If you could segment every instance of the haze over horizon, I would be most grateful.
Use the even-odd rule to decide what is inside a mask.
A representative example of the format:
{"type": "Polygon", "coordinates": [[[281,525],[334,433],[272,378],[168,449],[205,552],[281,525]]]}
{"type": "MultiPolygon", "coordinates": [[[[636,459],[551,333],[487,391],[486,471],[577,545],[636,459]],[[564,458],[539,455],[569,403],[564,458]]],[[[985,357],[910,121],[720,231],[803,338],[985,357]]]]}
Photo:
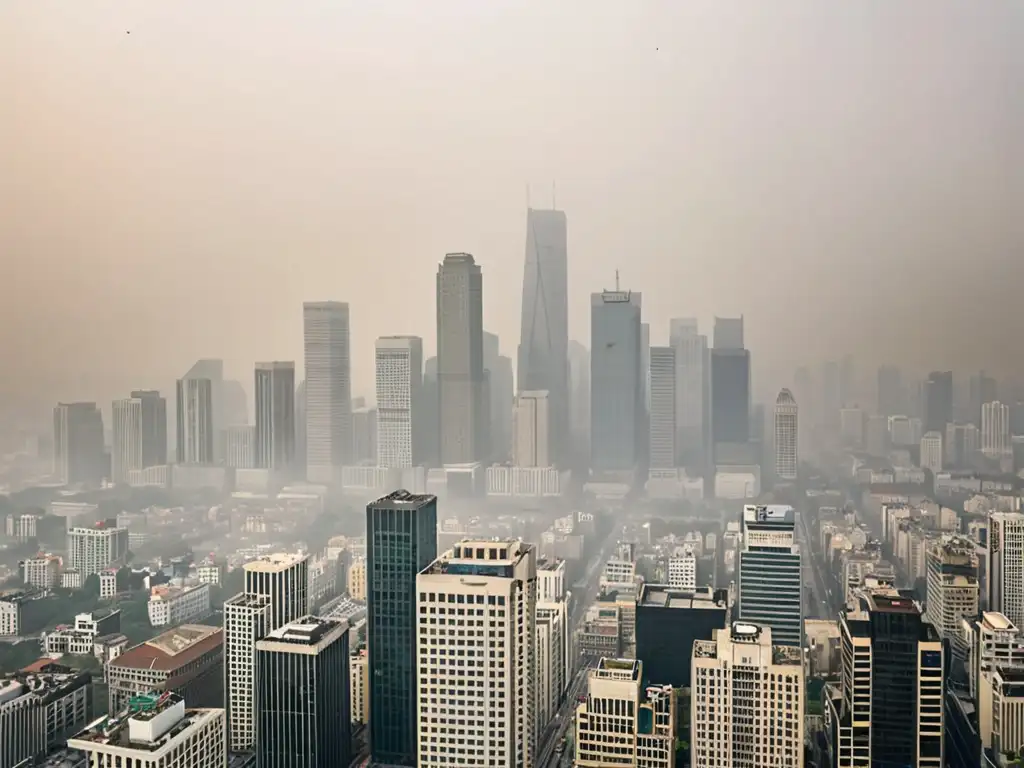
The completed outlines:
{"type": "Polygon", "coordinates": [[[421,334],[427,355],[434,350],[435,272],[446,251],[470,251],[484,269],[484,323],[514,360],[518,342],[528,184],[535,208],[549,205],[553,180],[569,231],[570,337],[589,343],[589,294],[615,282],[642,293],[653,344],[666,343],[669,317],[698,316],[706,333],[713,316],[744,315],[758,391],[787,385],[795,366],[850,352],[861,362],[1024,376],[1014,291],[1024,273],[1024,90],[1024,5],[946,0],[850,3],[786,0],[771,3],[468,2],[244,2],[63,3],[53,0],[14,0],[0,6],[0,244],[7,290],[0,312],[1,402],[46,408],[58,399],[109,401],[135,387],[166,386],[200,357],[224,357],[228,375],[250,385],[254,360],[302,360],[302,301],[332,299],[351,304],[353,394],[373,392],[373,339],[385,334],[421,334]]]}

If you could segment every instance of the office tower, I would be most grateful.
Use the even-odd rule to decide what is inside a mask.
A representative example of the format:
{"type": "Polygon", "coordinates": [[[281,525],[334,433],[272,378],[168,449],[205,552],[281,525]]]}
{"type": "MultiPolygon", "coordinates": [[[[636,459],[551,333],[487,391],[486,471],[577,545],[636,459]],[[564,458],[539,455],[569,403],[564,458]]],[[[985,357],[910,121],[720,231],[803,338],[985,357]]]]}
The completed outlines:
{"type": "Polygon", "coordinates": [[[801,648],[775,644],[771,627],[736,622],[728,629],[715,630],[714,640],[697,640],[692,649],[691,760],[694,766],[728,766],[732,768],[760,768],[764,766],[802,766],[804,762],[805,683],[801,648]]]}
{"type": "Polygon", "coordinates": [[[553,720],[563,700],[575,663],[571,651],[571,634],[569,624],[569,610],[565,600],[544,600],[540,598],[538,589],[536,628],[536,671],[534,688],[536,693],[535,722],[540,733],[553,720]]]}
{"type": "Polygon", "coordinates": [[[589,671],[587,697],[577,708],[575,728],[575,766],[582,768],[601,768],[612,765],[652,768],[675,768],[676,712],[676,697],[670,686],[662,685],[643,686],[644,677],[650,678],[641,661],[630,659],[602,658],[595,669],[589,671]]]}
{"type": "Polygon", "coordinates": [[[922,620],[920,608],[912,599],[890,588],[870,584],[854,597],[854,603],[840,613],[841,683],[838,689],[829,686],[825,704],[829,709],[825,719],[832,724],[827,734],[831,765],[860,766],[914,766],[918,768],[938,768],[943,765],[943,682],[944,660],[942,639],[931,625],[922,620]]]}
{"type": "Polygon", "coordinates": [[[676,590],[666,585],[642,584],[637,600],[636,615],[636,656],[644,660],[647,679],[678,688],[691,687],[691,654],[695,640],[711,640],[715,629],[723,629],[727,626],[728,612],[728,591],[703,587],[687,592],[676,590]]]}
{"type": "Polygon", "coordinates": [[[105,451],[102,413],[94,402],[78,402],[74,403],[59,403],[54,409],[53,415],[54,431],[54,463],[53,474],[58,482],[69,485],[75,484],[100,485],[105,475],[105,451]]]}
{"type": "Polygon", "coordinates": [[[1005,615],[1010,622],[1019,627],[1024,626],[1024,513],[997,512],[989,515],[988,552],[988,609],[1005,615]]]}
{"type": "Polygon", "coordinates": [[[894,366],[880,366],[877,373],[877,411],[879,415],[890,416],[901,414],[905,409],[905,400],[903,392],[902,374],[899,368],[894,366]]]}
{"type": "Polygon", "coordinates": [[[590,377],[591,362],[590,353],[586,346],[576,341],[570,341],[569,348],[570,405],[570,415],[574,466],[588,463],[590,452],[589,441],[590,429],[590,398],[591,394],[590,377]]]}
{"type": "Polygon", "coordinates": [[[776,475],[780,480],[795,481],[797,477],[799,460],[798,453],[798,439],[799,434],[798,419],[798,406],[791,392],[787,389],[782,389],[776,400],[774,422],[774,442],[776,475]]]}
{"type": "Polygon", "coordinates": [[[551,430],[555,441],[552,447],[556,463],[564,462],[569,438],[569,406],[567,232],[567,217],[563,211],[528,209],[522,303],[521,335],[518,356],[518,392],[548,390],[551,403],[551,430]]]}
{"type": "Polygon", "coordinates": [[[619,289],[591,294],[591,389],[590,468],[596,472],[634,473],[640,462],[641,422],[645,415],[643,384],[641,379],[642,341],[641,319],[642,298],[640,293],[619,289]]]}
{"type": "Polygon", "coordinates": [[[929,373],[924,389],[924,403],[925,407],[924,422],[924,430],[944,432],[946,424],[953,421],[953,376],[951,371],[936,372],[929,373]]]}
{"type": "Polygon", "coordinates": [[[489,409],[489,436],[491,461],[503,463],[509,460],[512,448],[512,409],[516,390],[514,378],[512,358],[500,354],[499,336],[485,331],[483,335],[483,350],[487,397],[489,409]]]}
{"type": "Polygon", "coordinates": [[[715,347],[710,351],[711,365],[710,387],[711,399],[711,438],[716,462],[719,453],[718,446],[725,444],[745,444],[750,441],[751,433],[750,422],[751,402],[750,379],[750,356],[748,351],[742,347],[743,335],[743,319],[715,318],[715,347]]]}
{"type": "Polygon", "coordinates": [[[735,318],[714,318],[713,335],[713,349],[729,349],[738,350],[745,349],[744,326],[744,317],[735,318]]]}
{"type": "Polygon", "coordinates": [[[981,450],[984,455],[991,458],[1000,458],[1012,454],[1010,438],[1010,411],[1009,407],[997,401],[985,403],[982,407],[981,428],[981,450]]]}
{"type": "Polygon", "coordinates": [[[693,594],[696,589],[697,563],[693,550],[688,548],[684,551],[678,552],[668,559],[668,585],[670,589],[693,594]]]}
{"type": "Polygon", "coordinates": [[[111,471],[113,482],[127,482],[128,471],[167,464],[167,432],[166,401],[155,391],[133,391],[130,398],[114,401],[112,409],[113,422],[111,462],[111,471]]]}
{"type": "Polygon", "coordinates": [[[696,319],[686,318],[675,318],[670,321],[669,340],[675,356],[676,376],[675,382],[676,394],[676,466],[690,466],[702,462],[705,444],[704,438],[705,404],[707,385],[707,360],[708,354],[707,337],[698,333],[698,323],[696,319]]]}
{"type": "Polygon", "coordinates": [[[513,418],[513,465],[519,467],[551,467],[551,443],[550,430],[551,406],[549,393],[545,391],[521,391],[515,399],[513,418]]]}
{"type": "Polygon", "coordinates": [[[271,631],[256,643],[257,691],[257,765],[263,768],[323,768],[327,766],[348,766],[352,759],[349,683],[349,643],[347,622],[305,616],[271,631]]]}
{"type": "Polygon", "coordinates": [[[257,362],[255,368],[255,465],[259,468],[287,472],[293,469],[295,456],[295,362],[276,361],[272,362],[257,362]]]}
{"type": "Polygon", "coordinates": [[[841,394],[841,377],[839,364],[834,361],[826,361],[822,366],[820,403],[822,411],[820,415],[821,425],[832,432],[838,429],[841,409],[843,404],[841,394]]]}
{"type": "Polygon", "coordinates": [[[926,611],[925,618],[935,629],[941,638],[949,643],[952,651],[960,659],[966,658],[967,649],[963,643],[962,620],[966,617],[976,617],[979,613],[979,596],[978,563],[974,542],[956,536],[933,543],[926,555],[927,580],[926,585],[926,611]]]}
{"type": "Polygon", "coordinates": [[[889,418],[881,415],[873,415],[866,418],[864,424],[864,449],[869,455],[879,457],[887,456],[889,449],[889,418]]]}
{"type": "Polygon", "coordinates": [[[5,676],[0,684],[0,735],[0,766],[34,766],[57,762],[46,757],[52,751],[63,751],[66,741],[93,720],[93,686],[90,672],[73,670],[63,666],[52,672],[21,672],[9,677],[5,676]]]}
{"type": "Polygon", "coordinates": [[[650,406],[649,449],[648,456],[650,469],[668,469],[676,467],[679,454],[676,443],[677,433],[677,370],[674,347],[651,347],[650,352],[650,406]]]}
{"type": "Polygon", "coordinates": [[[226,466],[238,469],[250,469],[256,466],[255,459],[256,427],[247,425],[229,426],[225,431],[225,462],[226,466]]]}
{"type": "Polygon", "coordinates": [[[367,505],[367,612],[366,635],[369,654],[370,704],[370,750],[372,763],[411,768],[417,767],[418,722],[417,658],[416,651],[418,618],[416,584],[418,575],[437,558],[437,505],[435,496],[411,494],[401,489],[367,505]]]}
{"type": "Polygon", "coordinates": [[[223,421],[223,361],[218,359],[199,359],[176,384],[176,454],[178,464],[212,464],[220,460],[218,440],[219,432],[226,426],[223,421]]]}
{"type": "Polygon", "coordinates": [[[1024,668],[1024,633],[1003,614],[995,611],[984,611],[978,617],[964,618],[962,625],[962,631],[968,654],[966,664],[971,694],[976,700],[980,682],[983,677],[991,674],[998,666],[1024,668]]]}
{"type": "Polygon", "coordinates": [[[982,371],[970,377],[969,392],[969,420],[976,424],[980,424],[982,417],[982,405],[998,400],[997,384],[995,379],[989,376],[982,371]]]}
{"type": "Polygon", "coordinates": [[[446,255],[437,272],[437,318],[438,378],[440,402],[440,456],[442,464],[457,464],[483,461],[488,458],[489,404],[484,400],[487,393],[483,355],[483,331],[482,324],[483,286],[482,271],[470,254],[451,253],[446,255]]]}
{"type": "MultiPolygon", "coordinates": [[[[645,410],[649,416],[650,408],[650,379],[651,375],[650,360],[650,353],[651,349],[650,340],[650,327],[649,323],[641,322],[641,378],[644,393],[643,400],[645,410]]],[[[646,426],[648,420],[643,420],[643,426],[646,426]]],[[[647,446],[646,442],[643,447],[646,451],[647,446]]]]}
{"type": "Polygon", "coordinates": [[[942,433],[934,431],[929,431],[921,438],[920,445],[920,466],[930,471],[934,474],[941,471],[943,466],[943,438],[942,433]]]}
{"type": "Polygon", "coordinates": [[[974,424],[949,423],[946,427],[943,447],[944,453],[944,465],[955,468],[969,466],[980,448],[980,432],[974,424]]]}
{"type": "Polygon", "coordinates": [[[743,512],[742,548],[739,557],[739,572],[736,616],[742,621],[771,628],[774,641],[778,645],[801,646],[803,634],[803,612],[801,566],[801,552],[795,540],[795,509],[785,505],[745,505],[743,512]]]}
{"type": "Polygon", "coordinates": [[[87,766],[154,766],[158,768],[223,768],[228,761],[225,733],[225,713],[223,709],[205,709],[187,708],[183,698],[174,694],[159,697],[141,696],[134,700],[127,711],[110,714],[94,722],[68,739],[67,746],[77,754],[83,754],[87,766]]]}
{"type": "Polygon", "coordinates": [[[239,380],[224,380],[222,394],[223,420],[223,428],[249,424],[248,399],[244,385],[239,380]]]}
{"type": "Polygon", "coordinates": [[[421,457],[420,445],[423,439],[420,434],[423,380],[423,362],[422,339],[414,336],[389,336],[378,338],[375,345],[376,415],[377,420],[376,461],[379,467],[404,468],[413,466],[421,457]]]}
{"type": "Polygon", "coordinates": [[[308,302],[303,305],[306,402],[306,453],[307,479],[313,482],[329,483],[334,481],[339,470],[349,461],[353,446],[351,400],[350,327],[349,304],[330,301],[326,302],[308,302]]]}
{"type": "Polygon", "coordinates": [[[417,662],[418,711],[419,765],[465,765],[528,766],[534,764],[537,730],[535,709],[537,576],[535,548],[520,541],[463,540],[420,572],[416,580],[417,662]],[[484,635],[497,651],[492,657],[485,649],[484,635]],[[465,681],[474,679],[482,685],[468,686],[465,681]]]}
{"type": "Polygon", "coordinates": [[[376,464],[378,453],[377,431],[378,425],[377,409],[360,405],[352,408],[352,434],[353,444],[350,457],[351,462],[358,465],[376,464]]]}
{"type": "Polygon", "coordinates": [[[438,379],[437,357],[429,357],[424,364],[423,391],[423,438],[424,464],[429,467],[436,467],[440,465],[440,393],[438,379]]]}
{"type": "Polygon", "coordinates": [[[67,568],[77,571],[84,579],[93,574],[97,574],[113,566],[117,567],[125,564],[129,550],[129,537],[127,528],[97,524],[96,527],[73,527],[67,531],[67,568]]]}
{"type": "Polygon", "coordinates": [[[270,600],[271,608],[268,618],[272,630],[309,612],[309,555],[283,553],[262,557],[244,564],[245,594],[265,597],[270,600]]]}

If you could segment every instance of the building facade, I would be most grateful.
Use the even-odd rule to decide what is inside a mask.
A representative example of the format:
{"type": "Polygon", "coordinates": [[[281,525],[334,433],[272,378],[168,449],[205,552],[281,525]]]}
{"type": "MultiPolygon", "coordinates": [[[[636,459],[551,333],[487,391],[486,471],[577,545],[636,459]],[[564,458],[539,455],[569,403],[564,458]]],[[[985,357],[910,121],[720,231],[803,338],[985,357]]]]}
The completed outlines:
{"type": "Polygon", "coordinates": [[[797,477],[799,459],[798,448],[798,406],[791,392],[787,389],[783,389],[778,395],[775,406],[774,431],[775,469],[777,478],[786,481],[795,481],[797,477]]]}
{"type": "Polygon", "coordinates": [[[59,403],[53,413],[54,462],[53,473],[55,481],[68,485],[81,484],[98,487],[106,475],[104,437],[102,414],[94,401],[93,402],[59,403]]]}
{"type": "Polygon", "coordinates": [[[377,339],[375,347],[375,369],[377,409],[376,463],[380,467],[399,468],[410,467],[422,459],[421,445],[424,439],[422,434],[423,362],[422,339],[414,336],[390,336],[377,339]]]}
{"type": "Polygon", "coordinates": [[[552,467],[551,434],[551,400],[547,391],[528,390],[519,392],[515,399],[513,418],[513,465],[517,467],[552,467]]]}
{"type": "Polygon", "coordinates": [[[736,614],[740,621],[772,629],[772,642],[778,645],[803,646],[803,588],[801,551],[795,539],[796,513],[792,507],[785,505],[745,505],[743,513],[743,533],[739,562],[737,605],[736,614]]]}
{"type": "Polygon", "coordinates": [[[348,303],[329,302],[308,302],[303,305],[304,327],[306,446],[305,452],[308,481],[328,484],[335,480],[340,468],[348,463],[353,448],[352,425],[350,340],[350,322],[348,303]]]}
{"type": "Polygon", "coordinates": [[[676,349],[670,347],[651,347],[650,352],[650,416],[648,457],[650,470],[676,468],[679,452],[677,448],[677,380],[676,349]]]}
{"type": "Polygon", "coordinates": [[[275,361],[271,362],[258,362],[255,366],[255,404],[254,467],[288,473],[293,470],[295,462],[295,396],[296,386],[294,362],[275,361]]]}

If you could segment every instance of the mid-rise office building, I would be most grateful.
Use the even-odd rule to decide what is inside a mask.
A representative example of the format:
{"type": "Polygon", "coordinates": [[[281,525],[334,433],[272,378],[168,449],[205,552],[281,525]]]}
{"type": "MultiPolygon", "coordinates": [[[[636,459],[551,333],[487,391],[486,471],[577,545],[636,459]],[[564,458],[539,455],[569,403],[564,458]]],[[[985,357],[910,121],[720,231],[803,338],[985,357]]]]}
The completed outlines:
{"type": "Polygon", "coordinates": [[[134,391],[129,398],[115,401],[112,406],[113,425],[111,459],[111,479],[116,483],[124,483],[128,481],[130,471],[167,464],[167,426],[166,401],[157,391],[134,391]]]}
{"type": "Polygon", "coordinates": [[[420,766],[480,765],[513,766],[532,765],[536,743],[536,659],[537,577],[535,548],[520,541],[478,541],[464,540],[420,572],[416,580],[417,610],[418,757],[420,766]],[[472,680],[482,680],[483,686],[466,684],[472,680]]]}
{"type": "Polygon", "coordinates": [[[84,727],[93,718],[91,675],[87,672],[80,672],[55,664],[43,666],[42,671],[34,673],[19,673],[0,679],[0,767],[34,765],[50,751],[63,746],[67,739],[84,727]]]}
{"type": "Polygon", "coordinates": [[[944,461],[943,438],[942,432],[936,431],[929,431],[923,435],[920,441],[920,466],[924,469],[936,474],[942,470],[944,461]]]}
{"type": "Polygon", "coordinates": [[[325,302],[308,302],[303,305],[304,329],[306,443],[305,453],[308,479],[313,482],[329,483],[334,481],[341,467],[347,464],[353,448],[351,384],[349,304],[329,301],[325,302]]]}
{"type": "Polygon", "coordinates": [[[515,399],[513,417],[513,465],[517,467],[551,467],[550,402],[548,391],[520,391],[515,399]]]}
{"type": "Polygon", "coordinates": [[[589,676],[586,700],[576,708],[575,729],[575,765],[581,768],[604,768],[609,765],[640,766],[647,768],[675,768],[676,698],[671,686],[652,685],[644,689],[643,681],[646,676],[640,660],[603,658],[589,676]]]}
{"type": "Polygon", "coordinates": [[[1002,613],[1016,627],[1024,627],[1024,514],[1017,512],[996,512],[989,515],[988,552],[988,610],[1002,613]]]}
{"type": "Polygon", "coordinates": [[[292,471],[295,461],[295,362],[276,361],[272,362],[258,362],[255,366],[255,400],[254,463],[256,467],[286,473],[292,471]]]}
{"type": "Polygon", "coordinates": [[[685,550],[670,557],[668,561],[668,585],[670,589],[682,592],[693,593],[696,589],[697,564],[695,555],[692,550],[685,550]]]}
{"type": "Polygon", "coordinates": [[[378,466],[396,468],[410,467],[422,460],[421,444],[424,438],[422,434],[423,362],[422,338],[413,336],[390,336],[377,339],[375,347],[376,408],[376,460],[378,466]]]}
{"type": "Polygon", "coordinates": [[[978,561],[975,552],[975,544],[969,540],[955,536],[934,543],[927,552],[926,559],[927,580],[926,587],[926,619],[944,640],[948,642],[953,653],[960,658],[966,658],[968,651],[962,629],[963,617],[976,617],[979,613],[979,598],[978,561]]]}
{"type": "Polygon", "coordinates": [[[416,585],[418,574],[437,559],[437,505],[435,496],[413,494],[401,489],[367,505],[367,642],[369,657],[370,701],[370,739],[371,761],[385,765],[417,768],[418,727],[417,640],[418,617],[416,585]]]}
{"type": "Polygon", "coordinates": [[[651,347],[650,352],[650,417],[649,440],[649,465],[651,469],[669,469],[677,466],[677,393],[675,349],[670,347],[651,347]]]}
{"type": "Polygon", "coordinates": [[[257,765],[263,768],[318,768],[350,765],[352,758],[349,677],[348,623],[306,616],[271,631],[256,644],[257,670],[257,765]]]}
{"type": "Polygon", "coordinates": [[[969,688],[972,698],[977,699],[979,682],[983,676],[990,674],[997,666],[1024,667],[1024,633],[1002,613],[991,611],[986,611],[976,618],[963,618],[962,631],[968,651],[966,663],[969,679],[969,688]]]}
{"type": "Polygon", "coordinates": [[[793,481],[797,479],[798,466],[799,462],[798,445],[799,430],[798,425],[798,406],[791,392],[787,389],[783,389],[778,395],[775,406],[774,431],[775,467],[776,475],[780,480],[793,481]]]}
{"type": "Polygon", "coordinates": [[[764,766],[803,766],[804,743],[805,683],[801,648],[774,644],[770,627],[738,622],[727,629],[716,630],[714,640],[696,640],[692,651],[691,725],[691,763],[696,766],[727,766],[731,768],[760,768],[764,766]]]}
{"type": "Polygon", "coordinates": [[[76,571],[82,575],[83,579],[112,567],[124,564],[129,550],[129,535],[127,529],[100,523],[93,527],[74,527],[69,530],[67,536],[67,567],[76,571]]]}
{"type": "Polygon", "coordinates": [[[745,505],[743,512],[742,544],[739,556],[737,606],[736,616],[743,622],[771,628],[773,644],[801,647],[803,634],[802,568],[801,551],[795,539],[796,511],[788,505],[745,505]]]}
{"type": "Polygon", "coordinates": [[[708,404],[709,365],[707,337],[699,333],[698,320],[690,318],[675,318],[670,321],[670,345],[674,351],[676,374],[676,382],[677,466],[691,466],[700,464],[704,457],[708,437],[706,430],[709,423],[708,404]]]}
{"type": "Polygon", "coordinates": [[[54,433],[54,459],[53,474],[56,481],[68,485],[81,484],[98,487],[106,475],[106,466],[103,421],[101,411],[94,402],[77,402],[73,403],[59,403],[54,409],[53,415],[54,433]]]}

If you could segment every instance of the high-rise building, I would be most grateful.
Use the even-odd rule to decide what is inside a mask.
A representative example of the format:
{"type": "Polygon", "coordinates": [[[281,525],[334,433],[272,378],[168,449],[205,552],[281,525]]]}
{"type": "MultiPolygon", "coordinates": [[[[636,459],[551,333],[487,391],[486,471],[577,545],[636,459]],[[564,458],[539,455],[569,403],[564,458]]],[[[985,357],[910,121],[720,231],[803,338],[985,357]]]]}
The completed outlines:
{"type": "Polygon", "coordinates": [[[691,759],[694,766],[728,766],[732,768],[760,768],[764,766],[802,766],[804,762],[805,683],[801,648],[776,644],[770,627],[737,622],[728,629],[717,629],[713,640],[697,640],[692,648],[691,729],[691,759]]]}
{"type": "Polygon", "coordinates": [[[519,467],[551,467],[551,442],[550,431],[551,405],[548,391],[521,391],[515,400],[513,419],[513,465],[519,467]]]}
{"type": "Polygon", "coordinates": [[[642,295],[624,289],[591,294],[591,390],[590,467],[596,472],[633,473],[639,465],[641,458],[641,441],[645,437],[641,425],[645,415],[644,383],[641,377],[642,345],[641,313],[642,295]]]}
{"type": "Polygon", "coordinates": [[[354,464],[361,465],[375,464],[378,455],[377,440],[378,417],[376,408],[361,405],[352,409],[352,431],[353,445],[351,451],[350,459],[354,464]]]}
{"type": "Polygon", "coordinates": [[[944,432],[946,424],[953,421],[953,376],[952,371],[932,371],[925,382],[924,395],[925,406],[924,429],[930,431],[944,432]]]}
{"type": "Polygon", "coordinates": [[[584,702],[577,707],[575,721],[575,765],[581,768],[603,768],[610,765],[629,766],[643,766],[647,768],[675,768],[676,698],[671,686],[654,684],[644,689],[645,672],[641,661],[632,659],[602,658],[596,668],[589,672],[587,693],[584,702]]]}
{"type": "Polygon", "coordinates": [[[371,503],[366,508],[367,564],[367,637],[370,690],[370,753],[373,764],[417,768],[419,690],[417,686],[417,575],[437,559],[437,504],[434,495],[414,495],[402,489],[371,503]]]}
{"type": "Polygon", "coordinates": [[[955,468],[969,466],[980,448],[981,441],[979,429],[973,424],[950,423],[946,426],[944,445],[944,465],[955,468]]]}
{"type": "Polygon", "coordinates": [[[676,445],[677,452],[676,465],[684,467],[703,461],[706,444],[705,430],[708,381],[708,352],[707,337],[698,333],[698,320],[689,318],[677,318],[670,321],[670,346],[674,349],[676,372],[676,426],[677,430],[676,445]]]}
{"type": "Polygon", "coordinates": [[[567,218],[563,211],[528,209],[522,304],[521,334],[518,357],[518,392],[548,390],[551,404],[552,453],[556,463],[564,462],[569,436],[568,297],[567,246],[567,218]]]}
{"type": "Polygon", "coordinates": [[[934,543],[926,554],[926,611],[925,618],[936,630],[942,639],[948,642],[954,654],[963,659],[967,657],[968,648],[963,644],[962,621],[965,617],[976,617],[979,613],[979,598],[978,561],[975,551],[975,543],[967,539],[955,536],[934,543]]]}
{"type": "Polygon", "coordinates": [[[273,630],[256,643],[257,690],[256,727],[257,765],[269,768],[321,768],[325,766],[348,766],[352,761],[348,624],[307,615],[273,630]]]}
{"type": "Polygon", "coordinates": [[[988,550],[988,610],[1005,614],[1008,620],[1018,627],[1024,627],[1024,514],[1017,512],[997,512],[989,515],[988,550]]]}
{"type": "Polygon", "coordinates": [[[571,652],[571,634],[569,630],[569,611],[565,599],[543,601],[538,595],[536,626],[536,674],[535,678],[536,722],[540,731],[553,720],[564,697],[574,663],[571,652]]]}
{"type": "Polygon", "coordinates": [[[820,415],[821,425],[831,432],[835,432],[839,427],[840,411],[843,406],[840,367],[837,361],[825,361],[822,366],[821,376],[820,415]]]}
{"type": "Polygon", "coordinates": [[[54,408],[54,462],[53,473],[56,480],[64,484],[100,485],[105,475],[105,455],[103,422],[101,411],[93,401],[92,402],[60,403],[54,408]]]}
{"type": "Polygon", "coordinates": [[[223,361],[218,359],[199,359],[176,384],[176,455],[178,464],[212,464],[219,460],[220,432],[225,426],[223,418],[223,361]]]}
{"type": "Polygon", "coordinates": [[[1008,455],[1012,455],[1012,449],[1010,437],[1010,408],[998,401],[983,403],[981,421],[981,447],[982,453],[991,458],[1001,458],[1008,455]]]}
{"type": "Polygon", "coordinates": [[[307,479],[313,482],[329,483],[334,481],[340,468],[349,461],[353,447],[351,390],[350,331],[349,304],[340,302],[308,302],[303,305],[306,401],[306,455],[307,479]]]}
{"type": "Polygon", "coordinates": [[[90,673],[54,664],[52,671],[33,673],[22,672],[17,675],[0,680],[0,749],[0,766],[31,766],[45,764],[47,754],[54,750],[63,749],[67,740],[93,720],[93,685],[90,673]]]}
{"type": "Polygon", "coordinates": [[[650,470],[676,468],[679,455],[676,443],[678,433],[677,424],[677,370],[674,347],[651,347],[650,352],[650,416],[648,457],[650,470]]]}
{"type": "Polygon", "coordinates": [[[791,392],[787,389],[782,389],[776,400],[774,422],[774,442],[776,475],[780,480],[793,481],[797,479],[799,459],[798,448],[799,431],[798,422],[798,406],[791,392]]]}
{"type": "Polygon", "coordinates": [[[422,458],[420,447],[423,438],[420,434],[422,413],[423,367],[422,339],[414,336],[388,336],[377,339],[375,347],[375,369],[377,410],[376,459],[378,466],[393,468],[411,467],[422,458]]]}
{"type": "Polygon", "coordinates": [[[481,269],[469,253],[451,253],[446,255],[437,272],[437,317],[438,377],[440,404],[440,456],[442,465],[479,462],[489,458],[489,410],[483,354],[483,329],[482,325],[483,281],[481,269]]]}
{"type": "Polygon", "coordinates": [[[248,425],[236,425],[228,427],[225,431],[225,462],[226,466],[238,469],[250,469],[255,468],[255,448],[256,440],[255,427],[248,425]]]}
{"type": "Polygon", "coordinates": [[[721,444],[747,444],[751,438],[751,405],[750,354],[743,346],[743,318],[715,318],[715,345],[710,354],[711,365],[710,384],[711,406],[711,436],[716,463],[721,444]]]}
{"type": "Polygon", "coordinates": [[[483,336],[483,350],[487,398],[489,409],[489,442],[492,462],[503,463],[508,461],[511,455],[513,438],[512,411],[516,389],[512,361],[510,357],[500,354],[500,341],[498,335],[484,331],[483,336]]]}
{"type": "Polygon", "coordinates": [[[976,424],[980,424],[982,417],[982,406],[986,403],[992,402],[998,399],[997,383],[995,379],[981,370],[978,374],[971,376],[969,386],[969,420],[976,424]]]}
{"type": "Polygon", "coordinates": [[[887,417],[901,414],[905,412],[905,401],[902,374],[899,368],[894,366],[880,366],[877,373],[877,413],[887,417]]]}
{"type": "Polygon", "coordinates": [[[423,388],[423,457],[424,464],[429,467],[436,467],[440,465],[440,393],[438,379],[438,362],[436,356],[426,359],[424,365],[423,388]]]}
{"type": "Polygon", "coordinates": [[[536,647],[537,573],[535,548],[520,541],[462,541],[420,572],[416,580],[418,628],[416,641],[417,659],[419,762],[420,766],[477,765],[524,766],[533,764],[536,746],[536,647]],[[493,658],[485,650],[484,635],[496,650],[493,658]],[[483,686],[463,686],[466,679],[477,679],[483,686]]]}
{"type": "Polygon", "coordinates": [[[744,317],[735,318],[714,318],[713,335],[713,349],[729,349],[738,350],[745,349],[744,324],[744,317]]]}
{"type": "Polygon", "coordinates": [[[249,424],[249,418],[248,399],[244,385],[239,380],[229,379],[223,382],[222,398],[223,418],[223,428],[249,424]]]}
{"type": "Polygon", "coordinates": [[[276,361],[255,363],[255,465],[259,468],[271,469],[282,473],[293,470],[295,457],[295,362],[276,361]]]}
{"type": "Polygon", "coordinates": [[[570,399],[570,414],[573,460],[578,463],[585,463],[589,460],[590,450],[590,398],[591,394],[590,379],[591,361],[589,351],[586,346],[576,341],[570,341],[569,351],[570,399]]]}
{"type": "Polygon", "coordinates": [[[665,585],[643,584],[637,599],[636,614],[636,656],[644,660],[646,673],[649,680],[679,688],[689,688],[691,684],[691,654],[695,640],[712,640],[714,631],[727,627],[728,611],[728,591],[701,587],[689,592],[677,590],[665,585]]]}
{"type": "Polygon", "coordinates": [[[303,379],[296,388],[295,399],[296,451],[295,468],[297,477],[302,478],[307,477],[306,460],[307,439],[306,434],[307,423],[306,412],[306,383],[303,379]]]}
{"type": "Polygon", "coordinates": [[[944,457],[943,444],[943,436],[941,432],[933,431],[929,431],[923,435],[920,441],[920,457],[919,461],[921,467],[930,471],[934,474],[942,470],[944,457]]]}
{"type": "Polygon", "coordinates": [[[740,621],[771,628],[773,643],[801,647],[803,639],[803,615],[801,553],[795,539],[796,513],[792,507],[785,505],[744,505],[742,526],[742,548],[739,555],[739,570],[736,614],[740,621]]]}
{"type": "Polygon", "coordinates": [[[860,449],[863,447],[864,439],[865,413],[858,407],[843,407],[840,411],[840,437],[844,446],[860,449]]]}
{"type": "Polygon", "coordinates": [[[78,572],[83,579],[112,567],[125,565],[129,549],[128,529],[105,524],[98,524],[94,527],[73,527],[67,530],[67,568],[78,572]]]}
{"type": "Polygon", "coordinates": [[[841,685],[826,688],[828,764],[865,768],[884,765],[936,768],[943,765],[943,733],[944,717],[943,694],[944,656],[942,639],[931,625],[922,620],[920,608],[912,599],[891,588],[873,584],[869,584],[855,596],[853,604],[840,613],[841,685]]]}
{"type": "Polygon", "coordinates": [[[962,630],[968,654],[966,665],[969,679],[969,690],[976,699],[981,678],[991,674],[998,666],[1024,668],[1024,633],[1003,614],[995,611],[984,611],[977,617],[964,618],[962,625],[962,630]]]}
{"type": "Polygon", "coordinates": [[[696,589],[697,566],[696,557],[692,549],[687,549],[671,556],[668,561],[668,584],[670,589],[692,594],[696,589]]]}
{"type": "Polygon", "coordinates": [[[132,391],[130,398],[114,401],[112,409],[113,422],[111,462],[111,473],[113,482],[127,482],[129,471],[167,464],[167,426],[166,401],[157,391],[132,391]]]}

